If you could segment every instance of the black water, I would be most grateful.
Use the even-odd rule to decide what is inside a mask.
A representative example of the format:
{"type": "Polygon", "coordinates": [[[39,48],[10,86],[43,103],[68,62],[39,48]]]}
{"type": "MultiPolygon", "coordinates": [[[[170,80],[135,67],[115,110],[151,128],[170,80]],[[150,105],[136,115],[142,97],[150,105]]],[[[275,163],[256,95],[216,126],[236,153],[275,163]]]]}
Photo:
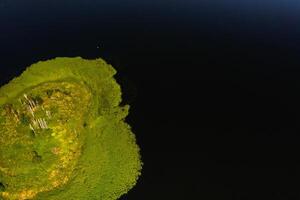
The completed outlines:
{"type": "Polygon", "coordinates": [[[295,0],[243,0],[223,0],[211,1],[205,0],[165,1],[65,0],[22,1],[18,0],[0,0],[0,81],[2,85],[19,74],[29,65],[37,61],[60,56],[92,58],[102,57],[115,66],[119,72],[117,79],[123,86],[125,102],[132,105],[128,121],[132,126],[140,146],[144,164],[143,174],[135,188],[122,198],[131,200],[150,199],[221,199],[300,199],[299,192],[300,164],[299,160],[300,72],[299,68],[300,36],[300,2],[295,0]]]}

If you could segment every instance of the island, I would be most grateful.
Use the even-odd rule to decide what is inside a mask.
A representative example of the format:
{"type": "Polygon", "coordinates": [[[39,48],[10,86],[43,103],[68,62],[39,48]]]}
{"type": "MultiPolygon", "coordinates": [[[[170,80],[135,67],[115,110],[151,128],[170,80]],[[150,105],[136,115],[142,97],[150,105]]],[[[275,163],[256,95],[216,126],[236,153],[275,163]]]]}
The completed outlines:
{"type": "Polygon", "coordinates": [[[0,199],[11,200],[115,200],[130,190],[136,183],[141,173],[142,164],[139,147],[128,123],[124,120],[129,111],[129,105],[121,105],[121,88],[114,77],[116,70],[102,59],[84,59],[80,57],[69,58],[65,57],[59,57],[50,60],[38,62],[30,66],[19,76],[0,88],[0,199]]]}

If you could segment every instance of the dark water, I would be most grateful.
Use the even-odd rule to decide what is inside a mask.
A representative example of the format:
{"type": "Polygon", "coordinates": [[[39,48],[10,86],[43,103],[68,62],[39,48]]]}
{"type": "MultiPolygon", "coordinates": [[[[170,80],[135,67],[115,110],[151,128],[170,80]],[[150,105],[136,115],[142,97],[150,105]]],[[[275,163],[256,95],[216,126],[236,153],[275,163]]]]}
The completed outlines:
{"type": "Polygon", "coordinates": [[[295,0],[270,0],[252,1],[230,0],[142,1],[86,0],[42,1],[0,0],[0,80],[2,85],[19,74],[29,65],[37,61],[60,56],[92,58],[102,57],[118,69],[118,81],[123,84],[125,103],[132,104],[131,113],[128,120],[136,134],[145,165],[142,176],[136,187],[121,199],[214,199],[299,199],[299,185],[300,165],[299,161],[300,65],[300,2],[295,0]]]}

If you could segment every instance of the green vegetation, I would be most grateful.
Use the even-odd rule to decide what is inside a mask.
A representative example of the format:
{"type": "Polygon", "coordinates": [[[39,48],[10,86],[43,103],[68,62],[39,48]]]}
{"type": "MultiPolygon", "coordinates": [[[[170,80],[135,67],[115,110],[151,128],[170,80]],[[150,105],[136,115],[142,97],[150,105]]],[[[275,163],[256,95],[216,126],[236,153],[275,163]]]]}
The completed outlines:
{"type": "Polygon", "coordinates": [[[58,58],[33,64],[25,70],[21,76],[14,79],[9,83],[0,88],[0,199],[7,200],[59,200],[63,199],[72,200],[115,200],[132,188],[135,184],[140,173],[142,164],[140,159],[139,150],[130,126],[123,121],[128,114],[129,106],[120,106],[121,98],[120,87],[113,77],[116,72],[113,67],[101,59],[87,60],[78,57],[74,58],[58,58]]]}

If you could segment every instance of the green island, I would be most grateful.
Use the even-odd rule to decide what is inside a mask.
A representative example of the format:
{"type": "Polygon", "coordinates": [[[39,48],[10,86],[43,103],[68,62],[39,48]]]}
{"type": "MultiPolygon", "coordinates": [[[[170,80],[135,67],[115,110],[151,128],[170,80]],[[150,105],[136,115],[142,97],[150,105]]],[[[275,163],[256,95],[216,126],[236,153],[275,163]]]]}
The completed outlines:
{"type": "Polygon", "coordinates": [[[64,199],[71,200],[115,200],[130,190],[136,183],[141,171],[142,164],[138,147],[130,126],[125,122],[125,118],[128,114],[129,105],[121,106],[121,88],[114,78],[116,70],[102,59],[87,60],[80,57],[73,58],[57,58],[36,63],[27,68],[21,75],[0,88],[0,200],[60,200],[64,199]]]}

